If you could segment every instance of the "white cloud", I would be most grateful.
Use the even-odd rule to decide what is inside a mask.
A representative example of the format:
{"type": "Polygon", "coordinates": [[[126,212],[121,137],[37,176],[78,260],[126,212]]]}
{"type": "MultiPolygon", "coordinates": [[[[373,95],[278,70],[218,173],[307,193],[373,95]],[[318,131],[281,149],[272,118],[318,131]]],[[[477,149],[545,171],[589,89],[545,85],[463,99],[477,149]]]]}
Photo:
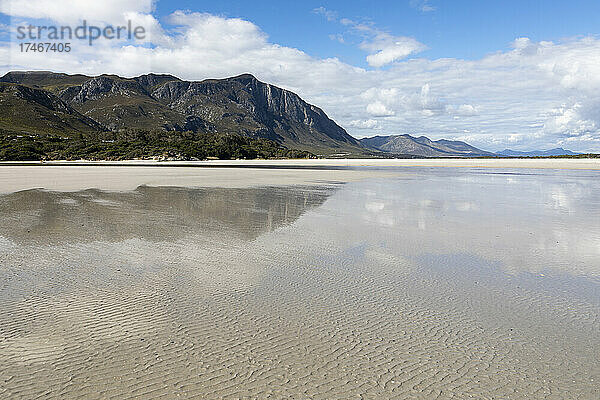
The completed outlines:
{"type": "MultiPolygon", "coordinates": [[[[403,59],[410,55],[425,50],[427,47],[412,37],[396,36],[379,29],[372,22],[359,22],[346,18],[340,18],[339,23],[349,29],[347,33],[361,37],[362,41],[359,46],[363,50],[367,51],[369,54],[366,58],[367,63],[373,67],[382,67],[403,59]]],[[[338,21],[338,13],[334,11],[328,10],[323,7],[320,7],[312,11],[318,14],[325,16],[328,21],[338,21]]],[[[341,34],[330,35],[330,38],[334,38],[343,43],[344,39],[340,40],[341,34]]]]}
{"type": "Polygon", "coordinates": [[[75,1],[69,0],[3,0],[0,3],[0,12],[15,17],[44,19],[48,19],[59,22],[76,22],[83,19],[90,21],[100,21],[107,22],[122,21],[126,13],[142,13],[149,14],[152,10],[153,4],[152,0],[79,0],[75,1]]]}
{"type": "Polygon", "coordinates": [[[380,125],[378,121],[373,119],[370,119],[366,120],[354,120],[349,122],[347,126],[352,127],[358,129],[363,129],[376,130],[381,129],[380,125]]]}
{"type": "Polygon", "coordinates": [[[388,109],[386,105],[379,101],[374,101],[376,102],[370,103],[368,104],[366,108],[367,113],[375,117],[384,117],[391,116],[395,115],[395,111],[388,109]]]}
{"type": "MultiPolygon", "coordinates": [[[[261,29],[250,21],[198,13],[175,12],[168,21],[176,25],[175,29],[165,30],[153,16],[135,4],[125,1],[126,7],[114,7],[105,16],[131,14],[150,27],[154,46],[149,47],[105,41],[93,46],[76,46],[71,54],[26,54],[9,50],[9,43],[0,43],[0,70],[38,69],[90,74],[111,73],[129,76],[150,72],[170,73],[185,79],[221,78],[247,72],[253,73],[260,79],[295,91],[308,101],[321,107],[334,119],[357,135],[376,124],[390,134],[406,132],[437,138],[467,138],[471,144],[490,150],[500,150],[513,144],[518,149],[556,147],[563,143],[575,151],[600,151],[600,105],[597,94],[600,90],[600,39],[593,37],[576,38],[557,42],[534,42],[525,38],[516,39],[512,49],[474,60],[448,59],[421,59],[395,60],[385,69],[366,69],[347,64],[336,58],[313,58],[301,50],[272,43],[261,29]]],[[[373,27],[366,26],[363,43],[374,43],[377,37],[373,27]]],[[[353,21],[346,26],[357,27],[353,21]]]]}
{"type": "Polygon", "coordinates": [[[419,105],[421,110],[424,115],[430,116],[440,114],[444,112],[449,109],[439,98],[432,95],[431,92],[431,87],[429,82],[421,87],[421,91],[418,105],[419,105]]]}
{"type": "MultiPolygon", "coordinates": [[[[567,146],[575,144],[576,145],[581,144],[585,146],[594,145],[600,145],[600,138],[596,135],[586,134],[581,136],[571,137],[558,141],[559,146],[567,145],[567,146]]],[[[598,152],[596,149],[596,153],[598,152]]]]}
{"type": "Polygon", "coordinates": [[[523,135],[521,134],[510,134],[508,137],[508,142],[511,143],[517,143],[522,141],[523,139],[523,135]]]}
{"type": "Polygon", "coordinates": [[[440,115],[446,113],[460,115],[474,115],[475,107],[471,105],[464,104],[456,106],[447,104],[439,98],[432,94],[430,84],[426,83],[414,91],[402,91],[397,88],[371,88],[361,94],[362,98],[368,101],[371,107],[366,110],[374,116],[391,116],[396,114],[396,112],[409,113],[415,112],[424,117],[440,115]]]}
{"type": "Polygon", "coordinates": [[[424,50],[425,46],[413,38],[405,37],[393,36],[387,33],[381,32],[376,34],[374,38],[362,43],[360,47],[373,53],[365,58],[370,66],[377,67],[381,67],[400,60],[412,54],[424,50]]]}
{"type": "Polygon", "coordinates": [[[583,104],[578,102],[568,106],[563,105],[550,111],[544,126],[544,130],[551,134],[556,134],[568,136],[581,136],[591,134],[599,131],[600,123],[600,103],[597,101],[588,101],[583,104]]]}
{"type": "Polygon", "coordinates": [[[471,104],[461,104],[456,107],[452,106],[448,106],[447,111],[451,114],[458,116],[475,116],[479,114],[479,109],[478,107],[471,104]]]}

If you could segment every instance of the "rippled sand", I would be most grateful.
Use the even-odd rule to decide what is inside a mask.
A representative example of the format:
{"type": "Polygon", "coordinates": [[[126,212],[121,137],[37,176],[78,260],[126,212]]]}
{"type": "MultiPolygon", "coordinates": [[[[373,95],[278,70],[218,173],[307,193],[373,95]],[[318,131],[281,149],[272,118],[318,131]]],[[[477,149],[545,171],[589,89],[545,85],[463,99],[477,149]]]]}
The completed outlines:
{"type": "Polygon", "coordinates": [[[363,398],[593,399],[600,398],[600,224],[600,176],[597,171],[417,170],[345,183],[228,188],[139,187],[135,190],[118,192],[91,190],[63,192],[34,189],[0,196],[0,398],[299,398],[332,399],[363,398]]]}

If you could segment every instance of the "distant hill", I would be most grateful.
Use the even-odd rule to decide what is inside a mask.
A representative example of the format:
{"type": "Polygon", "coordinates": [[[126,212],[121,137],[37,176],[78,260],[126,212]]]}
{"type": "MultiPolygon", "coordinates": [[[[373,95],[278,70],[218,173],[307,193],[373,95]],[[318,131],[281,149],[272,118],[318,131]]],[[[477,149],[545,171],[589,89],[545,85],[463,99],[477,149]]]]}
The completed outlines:
{"type": "Polygon", "coordinates": [[[528,151],[528,152],[509,150],[511,149],[506,149],[500,152],[496,153],[501,156],[516,157],[536,157],[553,156],[574,155],[578,155],[579,153],[572,152],[572,151],[561,148],[552,149],[543,151],[538,150],[536,151],[528,151]]]}
{"type": "Polygon", "coordinates": [[[378,136],[360,139],[361,144],[366,147],[387,153],[399,155],[408,155],[426,157],[459,157],[494,156],[494,154],[474,147],[464,142],[460,141],[441,140],[433,141],[424,136],[418,137],[414,137],[407,134],[402,135],[378,136]]]}
{"type": "Polygon", "coordinates": [[[111,139],[110,134],[125,130],[160,130],[170,132],[182,132],[230,134],[271,140],[287,148],[308,151],[318,154],[348,153],[359,154],[366,153],[360,143],[332,120],[319,108],[307,103],[294,93],[260,81],[248,74],[225,79],[211,79],[197,82],[185,81],[170,75],[149,74],[127,79],[114,75],[89,76],[44,72],[27,72],[10,72],[0,78],[0,131],[22,134],[74,136],[83,135],[94,137],[101,134],[104,139],[111,139]]]}

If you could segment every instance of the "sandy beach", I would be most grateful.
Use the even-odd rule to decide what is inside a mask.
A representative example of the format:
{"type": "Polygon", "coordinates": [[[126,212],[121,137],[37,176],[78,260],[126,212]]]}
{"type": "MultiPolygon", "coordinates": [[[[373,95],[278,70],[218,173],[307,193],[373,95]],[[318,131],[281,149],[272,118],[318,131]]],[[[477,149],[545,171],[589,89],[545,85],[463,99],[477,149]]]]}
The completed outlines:
{"type": "Polygon", "coordinates": [[[360,159],[352,160],[321,159],[317,160],[216,160],[193,162],[155,162],[149,161],[93,162],[88,161],[31,163],[11,162],[0,162],[0,193],[7,193],[34,188],[43,188],[51,190],[73,191],[94,188],[105,190],[132,190],[141,185],[159,186],[210,187],[240,187],[298,184],[320,184],[330,182],[350,182],[372,177],[390,177],[409,172],[411,168],[462,168],[600,170],[600,159],[425,159],[403,160],[360,159]],[[245,170],[242,174],[239,169],[245,170]]]}
{"type": "Polygon", "coordinates": [[[0,400],[600,400],[600,1],[453,1],[431,0],[377,1],[99,1],[0,0],[0,400]]]}
{"type": "Polygon", "coordinates": [[[600,219],[600,164],[595,160],[479,160],[410,160],[376,161],[319,160],[295,162],[208,162],[209,168],[175,165],[0,166],[0,398],[58,398],[364,399],[533,399],[598,398],[600,377],[600,229],[594,222],[600,219]]]}

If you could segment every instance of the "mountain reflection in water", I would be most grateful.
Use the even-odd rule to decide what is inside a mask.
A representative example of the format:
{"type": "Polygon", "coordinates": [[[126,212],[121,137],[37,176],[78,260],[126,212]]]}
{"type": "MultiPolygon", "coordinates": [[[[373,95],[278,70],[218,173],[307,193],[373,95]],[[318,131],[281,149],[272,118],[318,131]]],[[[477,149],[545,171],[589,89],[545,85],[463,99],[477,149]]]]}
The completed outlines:
{"type": "Polygon", "coordinates": [[[77,192],[55,192],[36,189],[0,196],[0,235],[18,244],[33,244],[48,245],[60,243],[75,243],[96,241],[117,242],[132,238],[137,238],[153,241],[173,241],[189,235],[199,234],[214,229],[225,230],[244,239],[251,240],[265,233],[292,223],[308,210],[322,204],[337,188],[333,185],[321,187],[270,187],[235,189],[231,188],[201,189],[141,186],[130,192],[106,192],[93,189],[77,192]]]}

